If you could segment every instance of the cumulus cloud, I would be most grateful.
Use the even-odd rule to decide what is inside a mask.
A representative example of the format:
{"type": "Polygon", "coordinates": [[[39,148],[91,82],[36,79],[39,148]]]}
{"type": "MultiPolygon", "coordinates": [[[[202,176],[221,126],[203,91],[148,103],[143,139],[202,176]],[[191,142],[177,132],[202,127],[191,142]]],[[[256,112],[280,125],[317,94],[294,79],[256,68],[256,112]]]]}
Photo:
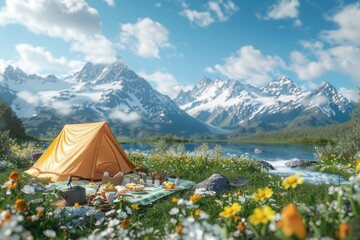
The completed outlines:
{"type": "Polygon", "coordinates": [[[354,3],[356,4],[345,5],[342,9],[332,16],[328,17],[328,21],[329,20],[337,24],[338,28],[334,30],[323,31],[322,34],[323,39],[327,40],[327,41],[339,44],[344,44],[342,43],[358,45],[360,44],[360,3],[354,3]]]}
{"type": "Polygon", "coordinates": [[[214,20],[209,12],[202,12],[194,10],[186,9],[184,9],[180,14],[181,16],[185,16],[190,22],[201,27],[205,27],[215,22],[214,21],[214,20]]]}
{"type": "Polygon", "coordinates": [[[175,98],[181,89],[189,89],[189,86],[180,85],[179,83],[173,75],[169,73],[165,72],[157,71],[151,74],[148,74],[142,71],[138,73],[139,75],[148,81],[155,85],[156,90],[163,94],[167,95],[171,98],[175,98]]]}
{"type": "Polygon", "coordinates": [[[187,3],[182,1],[182,6],[183,10],[180,13],[180,15],[186,17],[191,23],[200,27],[206,27],[216,22],[216,18],[221,22],[227,21],[231,16],[239,10],[239,8],[234,2],[230,0],[226,1],[222,0],[217,0],[209,2],[203,6],[203,10],[198,10],[190,9],[187,3]]]}
{"type": "MultiPolygon", "coordinates": [[[[96,9],[92,8],[83,0],[52,1],[42,0],[30,0],[26,1],[18,0],[8,0],[0,12],[0,26],[4,26],[10,24],[19,24],[25,26],[28,30],[37,34],[41,34],[56,38],[60,38],[67,42],[70,42],[76,45],[84,45],[89,41],[98,40],[105,37],[101,35],[101,25],[99,15],[96,9]]],[[[106,61],[111,62],[115,60],[116,56],[115,52],[112,48],[111,44],[102,44],[103,51],[108,54],[106,61]]],[[[83,48],[75,48],[74,46],[73,50],[82,52],[85,54],[89,54],[93,49],[84,50],[83,48]]],[[[99,58],[104,61],[103,54],[99,58]]],[[[91,59],[95,59],[94,57],[90,57],[91,59]]]]}
{"type": "Polygon", "coordinates": [[[349,76],[356,82],[360,85],[360,70],[357,66],[360,61],[360,48],[352,46],[346,45],[340,45],[328,49],[320,48],[316,50],[311,50],[310,53],[313,59],[311,60],[306,56],[298,51],[291,52],[290,58],[291,60],[290,69],[296,73],[299,79],[306,80],[312,80],[319,77],[327,72],[334,71],[338,71],[349,76]]]}
{"type": "Polygon", "coordinates": [[[290,19],[294,19],[294,26],[301,26],[302,24],[301,20],[298,18],[299,14],[299,10],[300,2],[299,0],[278,0],[276,3],[269,7],[269,8],[264,19],[267,20],[271,20],[269,19],[276,20],[290,18],[290,19]]]}
{"type": "Polygon", "coordinates": [[[159,52],[161,48],[166,48],[171,46],[168,40],[169,31],[162,25],[158,22],[154,21],[148,17],[143,19],[139,19],[135,24],[127,23],[120,26],[121,30],[120,37],[120,43],[122,48],[130,47],[138,56],[145,57],[160,58],[159,52]]]}
{"type": "Polygon", "coordinates": [[[141,118],[137,112],[132,112],[128,113],[118,110],[113,110],[109,115],[110,119],[115,120],[119,120],[126,123],[137,121],[141,118]]]}
{"type": "Polygon", "coordinates": [[[327,41],[323,43],[319,41],[311,42],[302,41],[301,43],[304,49],[301,53],[298,51],[293,51],[290,57],[292,62],[289,68],[296,73],[300,79],[307,80],[312,80],[328,72],[340,72],[352,78],[355,83],[360,84],[360,68],[357,66],[360,61],[360,32],[357,30],[360,29],[360,3],[351,4],[345,5],[332,15],[325,18],[328,20],[337,23],[337,28],[332,30],[325,30],[320,33],[320,40],[327,41]],[[331,44],[325,44],[326,42],[331,44]]]}
{"type": "Polygon", "coordinates": [[[353,89],[349,89],[342,87],[339,90],[340,94],[341,94],[348,99],[352,101],[357,102],[360,100],[359,92],[357,91],[351,90],[353,89]]]}
{"type": "Polygon", "coordinates": [[[234,79],[240,80],[246,83],[255,85],[259,86],[271,80],[272,80],[272,74],[276,73],[276,68],[283,65],[282,59],[276,56],[265,55],[250,45],[246,45],[248,46],[244,46],[231,56],[226,58],[223,64],[217,64],[212,68],[206,67],[207,71],[215,70],[220,73],[229,78],[234,79]]]}
{"type": "Polygon", "coordinates": [[[60,72],[72,73],[79,70],[84,64],[84,62],[80,61],[73,60],[69,60],[64,57],[55,58],[52,53],[48,51],[41,47],[37,47],[27,44],[17,44],[15,48],[19,56],[19,61],[12,63],[16,66],[29,73],[35,73],[50,72],[55,73],[60,72]]]}
{"type": "Polygon", "coordinates": [[[208,6],[209,9],[214,12],[219,20],[219,21],[223,22],[228,20],[231,15],[232,15],[239,10],[239,8],[234,2],[230,1],[225,1],[219,0],[217,1],[210,1],[207,6],[208,6]]]}

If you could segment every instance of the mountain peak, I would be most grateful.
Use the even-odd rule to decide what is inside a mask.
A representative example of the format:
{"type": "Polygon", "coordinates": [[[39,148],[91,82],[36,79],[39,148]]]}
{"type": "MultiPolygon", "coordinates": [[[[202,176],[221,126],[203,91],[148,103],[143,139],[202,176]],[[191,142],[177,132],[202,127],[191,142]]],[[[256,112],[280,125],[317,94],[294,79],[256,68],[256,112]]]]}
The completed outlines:
{"type": "Polygon", "coordinates": [[[293,81],[288,78],[284,76],[283,76],[279,78],[268,83],[268,84],[261,88],[261,91],[264,95],[269,96],[291,95],[299,95],[303,93],[303,92],[293,81]]]}

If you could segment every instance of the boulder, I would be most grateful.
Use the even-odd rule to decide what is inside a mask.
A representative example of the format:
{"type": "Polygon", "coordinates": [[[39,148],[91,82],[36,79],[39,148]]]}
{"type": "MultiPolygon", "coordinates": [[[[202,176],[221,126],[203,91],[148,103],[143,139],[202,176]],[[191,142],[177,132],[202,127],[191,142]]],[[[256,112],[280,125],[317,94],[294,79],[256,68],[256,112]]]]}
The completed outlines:
{"type": "Polygon", "coordinates": [[[271,170],[276,170],[275,167],[274,167],[269,163],[265,161],[259,161],[259,164],[268,171],[271,170]]]}
{"type": "Polygon", "coordinates": [[[230,185],[230,183],[226,176],[225,176],[221,174],[213,174],[208,178],[197,184],[196,184],[195,188],[197,189],[200,188],[204,188],[208,191],[212,191],[216,192],[217,197],[218,196],[224,192],[230,185]]]}
{"type": "Polygon", "coordinates": [[[306,161],[298,159],[294,159],[294,160],[289,161],[285,163],[285,166],[288,167],[292,168],[299,167],[305,167],[306,165],[306,161]]]}

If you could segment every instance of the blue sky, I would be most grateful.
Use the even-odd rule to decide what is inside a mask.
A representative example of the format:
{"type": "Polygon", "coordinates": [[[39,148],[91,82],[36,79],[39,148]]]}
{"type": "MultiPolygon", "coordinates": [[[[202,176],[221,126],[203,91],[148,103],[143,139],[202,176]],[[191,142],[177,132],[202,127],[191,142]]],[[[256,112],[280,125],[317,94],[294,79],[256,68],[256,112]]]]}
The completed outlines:
{"type": "Polygon", "coordinates": [[[146,79],[159,91],[172,97],[181,89],[188,89],[204,76],[211,78],[231,78],[260,87],[275,78],[286,75],[307,91],[326,81],[334,85],[347,97],[357,99],[358,95],[357,88],[360,84],[360,1],[319,0],[321,1],[299,0],[251,1],[217,0],[204,1],[176,0],[153,1],[149,0],[52,0],[0,0],[0,37],[1,41],[0,62],[0,72],[9,64],[19,67],[28,73],[35,73],[43,75],[54,73],[58,76],[65,76],[80,70],[84,63],[90,61],[95,63],[110,62],[120,58],[133,70],[146,79]]]}

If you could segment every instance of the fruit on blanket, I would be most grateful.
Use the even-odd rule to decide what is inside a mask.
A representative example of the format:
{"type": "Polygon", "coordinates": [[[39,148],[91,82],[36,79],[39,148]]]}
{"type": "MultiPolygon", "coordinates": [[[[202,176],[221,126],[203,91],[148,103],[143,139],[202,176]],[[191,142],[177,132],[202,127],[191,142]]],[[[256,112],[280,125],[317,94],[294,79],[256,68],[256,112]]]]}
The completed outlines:
{"type": "Polygon", "coordinates": [[[125,188],[129,189],[133,189],[134,185],[135,186],[137,185],[134,183],[129,183],[125,185],[125,188]]]}
{"type": "Polygon", "coordinates": [[[171,182],[164,182],[164,185],[166,189],[174,189],[175,188],[175,184],[171,182]]]}
{"type": "Polygon", "coordinates": [[[105,196],[105,192],[117,192],[117,190],[111,182],[108,182],[104,187],[103,186],[101,190],[101,194],[104,198],[105,196]]]}

